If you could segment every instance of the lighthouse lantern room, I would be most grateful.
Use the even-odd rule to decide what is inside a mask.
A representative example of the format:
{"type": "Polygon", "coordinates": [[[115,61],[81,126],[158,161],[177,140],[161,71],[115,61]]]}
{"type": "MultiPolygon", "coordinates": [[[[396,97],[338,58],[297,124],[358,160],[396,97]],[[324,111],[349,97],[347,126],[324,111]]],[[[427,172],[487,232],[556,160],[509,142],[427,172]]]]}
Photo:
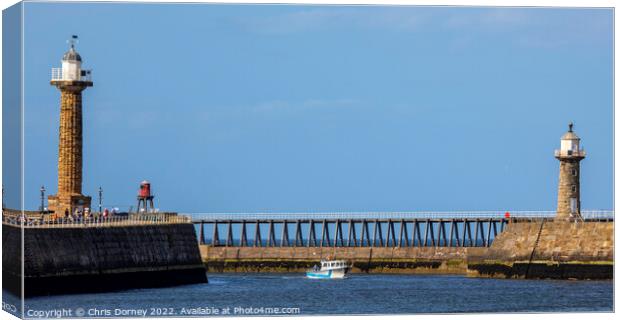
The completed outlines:
{"type": "Polygon", "coordinates": [[[580,138],[574,133],[572,128],[574,124],[570,123],[569,126],[569,131],[564,134],[561,139],[561,144],[560,148],[561,152],[567,155],[577,154],[580,151],[579,146],[580,138]]]}
{"type": "Polygon", "coordinates": [[[68,51],[64,54],[61,63],[61,68],[52,68],[52,80],[69,81],[91,81],[91,70],[83,70],[81,65],[82,63],[82,59],[79,53],[75,50],[75,45],[78,39],[77,35],[73,35],[69,41],[70,47],[68,51]]]}

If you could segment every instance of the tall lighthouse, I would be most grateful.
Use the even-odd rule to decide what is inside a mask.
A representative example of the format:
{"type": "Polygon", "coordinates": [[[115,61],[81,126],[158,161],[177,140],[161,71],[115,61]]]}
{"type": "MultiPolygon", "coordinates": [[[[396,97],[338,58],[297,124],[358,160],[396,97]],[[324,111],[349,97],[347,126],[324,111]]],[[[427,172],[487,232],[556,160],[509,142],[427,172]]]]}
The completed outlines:
{"type": "Polygon", "coordinates": [[[561,145],[559,150],[555,150],[555,156],[560,162],[560,171],[558,189],[558,201],[556,217],[561,219],[580,218],[580,161],[585,158],[586,154],[584,150],[580,148],[580,139],[573,131],[573,124],[569,123],[569,130],[561,138],[561,145]]]}
{"type": "Polygon", "coordinates": [[[70,40],[70,49],[63,55],[61,68],[52,68],[52,77],[50,83],[58,88],[61,92],[60,109],[59,145],[58,162],[58,194],[48,196],[48,208],[58,214],[71,213],[76,209],[90,208],[91,202],[91,197],[82,194],[82,147],[83,143],[82,132],[83,128],[82,121],[82,91],[93,85],[90,70],[82,69],[82,59],[74,47],[78,37],[74,35],[70,40]]]}

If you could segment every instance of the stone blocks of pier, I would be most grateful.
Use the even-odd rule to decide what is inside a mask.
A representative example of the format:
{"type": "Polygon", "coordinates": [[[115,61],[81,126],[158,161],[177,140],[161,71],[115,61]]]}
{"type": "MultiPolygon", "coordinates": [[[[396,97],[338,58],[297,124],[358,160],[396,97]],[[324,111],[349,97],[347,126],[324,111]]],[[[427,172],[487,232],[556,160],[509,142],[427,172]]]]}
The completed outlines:
{"type": "Polygon", "coordinates": [[[352,272],[389,273],[428,273],[465,274],[467,265],[467,257],[471,252],[475,252],[479,255],[487,251],[488,247],[233,247],[200,245],[200,249],[203,260],[210,271],[220,272],[224,271],[241,272],[303,272],[314,265],[318,264],[321,259],[345,259],[352,264],[352,272]]]}
{"type": "MultiPolygon", "coordinates": [[[[101,291],[137,287],[153,287],[206,282],[206,270],[201,260],[194,228],[191,224],[175,224],[90,227],[74,227],[24,228],[24,271],[25,295],[101,291]]],[[[3,264],[3,279],[18,283],[21,276],[21,263],[10,248],[4,245],[3,264]]],[[[3,224],[3,243],[21,237],[22,228],[3,224]]],[[[19,296],[19,287],[7,288],[19,296]]]]}
{"type": "Polygon", "coordinates": [[[413,258],[431,260],[464,259],[472,248],[462,247],[454,247],[450,248],[446,247],[212,247],[201,244],[200,249],[203,260],[258,259],[305,260],[338,259],[354,260],[385,259],[409,259],[413,258]]]}
{"type": "Polygon", "coordinates": [[[478,258],[506,261],[527,261],[531,259],[536,261],[555,261],[559,262],[578,261],[613,261],[614,241],[614,233],[613,222],[594,221],[578,222],[557,219],[543,222],[541,220],[528,222],[515,222],[508,224],[507,228],[493,242],[487,255],[478,258]]]}

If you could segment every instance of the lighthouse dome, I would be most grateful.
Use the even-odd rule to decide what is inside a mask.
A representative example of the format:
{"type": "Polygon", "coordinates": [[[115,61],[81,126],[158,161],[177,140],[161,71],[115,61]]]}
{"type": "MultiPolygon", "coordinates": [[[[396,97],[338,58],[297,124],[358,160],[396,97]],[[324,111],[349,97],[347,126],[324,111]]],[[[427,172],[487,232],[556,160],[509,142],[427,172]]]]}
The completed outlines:
{"type": "Polygon", "coordinates": [[[73,45],[63,56],[62,60],[65,61],[77,61],[81,62],[82,61],[81,57],[74,48],[73,45]]]}
{"type": "Polygon", "coordinates": [[[573,132],[572,131],[568,131],[560,138],[563,140],[580,140],[580,138],[573,132]]]}

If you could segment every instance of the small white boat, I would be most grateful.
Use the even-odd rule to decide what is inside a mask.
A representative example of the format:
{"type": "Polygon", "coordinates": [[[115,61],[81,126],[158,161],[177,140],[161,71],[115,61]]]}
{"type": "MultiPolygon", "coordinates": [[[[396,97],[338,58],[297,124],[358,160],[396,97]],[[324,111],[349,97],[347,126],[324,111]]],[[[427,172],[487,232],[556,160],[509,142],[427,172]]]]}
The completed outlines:
{"type": "Polygon", "coordinates": [[[345,277],[350,268],[349,264],[344,260],[321,260],[321,266],[319,267],[315,265],[312,269],[308,270],[306,273],[307,278],[318,279],[343,278],[345,277]]]}

